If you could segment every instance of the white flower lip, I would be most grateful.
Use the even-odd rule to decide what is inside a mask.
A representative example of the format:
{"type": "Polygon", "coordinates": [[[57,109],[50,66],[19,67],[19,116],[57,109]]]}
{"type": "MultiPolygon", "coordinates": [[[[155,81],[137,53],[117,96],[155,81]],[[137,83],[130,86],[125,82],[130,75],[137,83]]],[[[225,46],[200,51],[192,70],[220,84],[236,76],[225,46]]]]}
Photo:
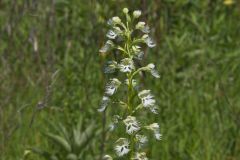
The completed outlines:
{"type": "Polygon", "coordinates": [[[146,136],[142,135],[136,134],[136,138],[137,140],[140,144],[141,145],[145,144],[148,140],[146,136]]]}
{"type": "Polygon", "coordinates": [[[109,96],[112,96],[116,91],[120,85],[121,83],[118,79],[114,78],[109,80],[111,81],[106,85],[105,94],[109,96]]]}
{"type": "Polygon", "coordinates": [[[115,149],[117,155],[120,157],[126,154],[130,151],[129,146],[130,142],[125,138],[120,138],[116,141],[116,145],[114,149],[115,149]]]}
{"type": "Polygon", "coordinates": [[[148,47],[152,48],[156,46],[156,45],[150,37],[149,37],[145,39],[145,43],[149,46],[148,47]]]}
{"type": "Polygon", "coordinates": [[[151,37],[150,38],[148,34],[144,34],[142,37],[142,38],[144,41],[148,46],[148,47],[152,48],[156,46],[155,42],[153,41],[151,37]]]}
{"type": "Polygon", "coordinates": [[[129,58],[124,58],[126,59],[122,59],[120,64],[119,67],[121,72],[133,72],[131,71],[135,69],[133,61],[129,58]]]}
{"type": "Polygon", "coordinates": [[[116,90],[117,89],[113,86],[110,85],[106,87],[105,95],[106,94],[110,96],[114,94],[116,90]]]}
{"type": "Polygon", "coordinates": [[[116,34],[113,30],[109,30],[106,36],[110,39],[115,39],[117,36],[117,32],[116,34]]]}
{"type": "Polygon", "coordinates": [[[140,130],[139,122],[136,120],[136,117],[130,116],[129,116],[124,120],[123,121],[126,126],[126,132],[131,135],[132,134],[140,130]]]}
{"type": "Polygon", "coordinates": [[[156,78],[160,78],[160,76],[157,70],[153,69],[150,71],[153,77],[154,76],[156,78]]]}
{"type": "Polygon", "coordinates": [[[105,96],[103,96],[100,106],[100,109],[99,107],[98,112],[103,112],[106,108],[108,104],[110,101],[109,97],[105,96]]]}
{"type": "Polygon", "coordinates": [[[143,98],[142,99],[142,103],[144,107],[147,107],[155,105],[155,101],[156,102],[153,98],[153,96],[149,95],[143,98]]]}
{"type": "Polygon", "coordinates": [[[162,135],[158,132],[155,132],[154,135],[157,140],[161,140],[162,139],[162,135]]]}
{"type": "Polygon", "coordinates": [[[150,90],[144,90],[140,92],[139,93],[138,95],[142,102],[142,105],[147,108],[153,106],[155,106],[156,100],[155,101],[154,97],[150,92],[150,90]]]}

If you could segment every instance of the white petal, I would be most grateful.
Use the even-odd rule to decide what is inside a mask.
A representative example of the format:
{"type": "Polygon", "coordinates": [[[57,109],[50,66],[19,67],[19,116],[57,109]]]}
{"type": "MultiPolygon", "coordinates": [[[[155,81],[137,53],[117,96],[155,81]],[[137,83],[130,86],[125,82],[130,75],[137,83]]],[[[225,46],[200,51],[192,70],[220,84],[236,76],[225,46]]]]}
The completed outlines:
{"type": "Polygon", "coordinates": [[[155,132],[154,135],[157,140],[161,140],[162,139],[162,135],[158,132],[155,132]]]}
{"type": "Polygon", "coordinates": [[[160,78],[160,76],[157,70],[153,69],[152,68],[151,73],[155,78],[160,78]]]}
{"type": "Polygon", "coordinates": [[[136,134],[136,138],[138,142],[142,145],[148,142],[148,140],[146,136],[142,135],[136,134]]]}
{"type": "Polygon", "coordinates": [[[128,146],[116,146],[115,149],[116,152],[119,157],[120,157],[128,153],[130,150],[130,149],[126,147],[128,146]]]}
{"type": "Polygon", "coordinates": [[[115,93],[116,89],[114,86],[110,85],[106,87],[106,89],[105,94],[109,96],[113,95],[115,93]]]}
{"type": "Polygon", "coordinates": [[[139,128],[138,124],[133,124],[135,123],[131,124],[130,124],[126,126],[126,132],[130,135],[138,131],[139,129],[140,131],[140,126],[139,128]]]}
{"type": "Polygon", "coordinates": [[[121,83],[118,79],[114,78],[109,80],[111,81],[107,83],[109,84],[106,85],[105,92],[106,95],[111,96],[114,94],[120,85],[121,83]]]}
{"type": "Polygon", "coordinates": [[[148,160],[147,156],[146,158],[146,153],[145,152],[137,153],[139,152],[135,153],[134,159],[133,157],[132,160],[148,160]]]}
{"type": "Polygon", "coordinates": [[[123,121],[126,126],[126,132],[131,135],[132,134],[140,130],[139,122],[137,121],[135,117],[131,116],[129,116],[124,120],[123,121]]]}
{"type": "Polygon", "coordinates": [[[150,95],[146,95],[148,96],[142,98],[142,103],[144,107],[147,107],[154,106],[156,102],[156,100],[152,98],[155,98],[153,96],[149,94],[150,95]]]}
{"type": "Polygon", "coordinates": [[[119,67],[121,72],[130,72],[135,69],[134,64],[132,60],[128,58],[123,58],[125,59],[122,59],[120,64],[119,67]]]}
{"type": "Polygon", "coordinates": [[[100,109],[99,107],[98,112],[103,112],[106,108],[110,100],[109,97],[105,96],[102,98],[102,100],[100,105],[100,109]]]}
{"type": "Polygon", "coordinates": [[[152,48],[156,46],[155,42],[151,39],[153,38],[151,38],[147,35],[145,39],[144,38],[146,45],[147,43],[148,47],[152,48]]]}
{"type": "Polygon", "coordinates": [[[126,154],[130,151],[129,146],[129,141],[125,138],[120,138],[116,141],[116,145],[114,149],[115,149],[117,155],[120,157],[126,154]]]}
{"type": "Polygon", "coordinates": [[[120,67],[120,71],[123,72],[131,72],[133,68],[132,69],[131,65],[122,65],[121,63],[120,67]]]}
{"type": "Polygon", "coordinates": [[[109,30],[106,36],[110,39],[115,39],[117,35],[114,31],[110,30],[109,30]]]}

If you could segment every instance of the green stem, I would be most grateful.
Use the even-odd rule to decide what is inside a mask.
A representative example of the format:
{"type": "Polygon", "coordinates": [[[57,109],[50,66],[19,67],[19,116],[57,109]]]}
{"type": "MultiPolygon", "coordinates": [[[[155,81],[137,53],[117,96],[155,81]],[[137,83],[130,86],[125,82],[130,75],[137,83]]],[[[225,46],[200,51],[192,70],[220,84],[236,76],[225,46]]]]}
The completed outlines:
{"type": "MultiPolygon", "coordinates": [[[[132,74],[132,72],[128,74],[127,73],[128,83],[128,90],[127,94],[128,100],[127,98],[128,111],[128,115],[132,115],[133,110],[134,112],[133,101],[133,90],[132,79],[134,72],[132,74]]],[[[127,24],[127,31],[126,29],[127,43],[125,44],[125,48],[124,48],[127,53],[127,55],[130,57],[128,58],[132,58],[130,50],[131,45],[132,41],[131,36],[131,32],[129,28],[128,21],[127,24]]],[[[131,135],[130,138],[130,150],[131,150],[129,155],[129,159],[133,158],[134,156],[134,149],[135,151],[134,146],[135,146],[134,135],[131,135]]]]}
{"type": "Polygon", "coordinates": [[[133,40],[132,44],[143,43],[144,43],[144,41],[141,37],[140,39],[137,39],[133,40]]]}
{"type": "Polygon", "coordinates": [[[141,71],[146,70],[146,67],[141,67],[143,68],[139,68],[137,71],[133,72],[133,73],[130,77],[131,82],[133,78],[137,73],[139,73],[141,71]]]}
{"type": "Polygon", "coordinates": [[[117,49],[121,51],[125,54],[128,55],[128,52],[124,49],[122,47],[118,46],[119,47],[114,47],[117,49]]]}
{"type": "MultiPolygon", "coordinates": [[[[129,83],[128,88],[128,102],[129,110],[128,114],[131,115],[134,110],[132,103],[133,88],[132,84],[132,80],[131,78],[132,74],[128,74],[128,79],[129,83]]],[[[135,144],[134,139],[134,135],[131,135],[130,140],[130,149],[131,149],[129,157],[130,159],[133,158],[134,154],[134,148],[135,144]]]]}

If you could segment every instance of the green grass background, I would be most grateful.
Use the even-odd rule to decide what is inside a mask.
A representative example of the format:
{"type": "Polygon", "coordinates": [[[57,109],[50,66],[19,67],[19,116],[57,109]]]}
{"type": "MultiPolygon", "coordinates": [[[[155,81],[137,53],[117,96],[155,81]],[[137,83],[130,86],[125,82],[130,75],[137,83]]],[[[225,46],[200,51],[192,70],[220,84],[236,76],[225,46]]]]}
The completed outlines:
{"type": "MultiPolygon", "coordinates": [[[[0,5],[0,141],[0,160],[7,160],[23,159],[24,150],[33,146],[50,150],[55,150],[41,133],[53,130],[50,124],[56,124],[61,123],[70,128],[75,124],[79,116],[84,117],[87,126],[89,121],[95,120],[97,126],[102,127],[102,115],[96,111],[103,93],[104,85],[108,77],[103,74],[102,70],[106,57],[99,56],[98,51],[106,39],[105,34],[108,28],[106,22],[111,17],[121,14],[122,8],[127,7],[131,10],[139,9],[143,10],[143,19],[152,27],[152,35],[157,43],[157,47],[148,51],[143,64],[150,62],[155,63],[161,75],[161,80],[156,80],[148,76],[143,79],[144,86],[152,90],[156,97],[160,107],[160,113],[156,118],[148,114],[149,119],[155,120],[160,124],[163,137],[161,142],[150,141],[148,154],[155,160],[240,160],[240,3],[236,0],[233,5],[224,5],[223,0],[110,0],[44,0],[40,1],[34,0],[1,0],[0,5]],[[53,82],[51,77],[57,71],[46,108],[38,111],[31,126],[30,123],[38,102],[44,99],[46,95],[46,87],[53,82]]],[[[94,149],[96,153],[100,153],[100,144],[101,138],[96,137],[98,142],[94,149]]],[[[106,151],[111,152],[111,142],[106,142],[106,151]]],[[[29,159],[40,160],[41,158],[35,155],[30,155],[29,159]]],[[[111,115],[107,113],[107,122],[111,115]]]]}

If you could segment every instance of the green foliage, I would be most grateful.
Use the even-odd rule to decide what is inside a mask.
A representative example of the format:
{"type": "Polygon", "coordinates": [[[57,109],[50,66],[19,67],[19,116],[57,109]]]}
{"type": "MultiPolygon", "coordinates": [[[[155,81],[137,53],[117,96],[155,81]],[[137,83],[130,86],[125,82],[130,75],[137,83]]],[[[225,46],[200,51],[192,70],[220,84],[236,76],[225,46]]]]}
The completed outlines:
{"type": "Polygon", "coordinates": [[[61,124],[57,128],[58,133],[56,134],[51,133],[47,132],[48,133],[43,133],[48,140],[51,147],[52,145],[53,151],[51,152],[33,147],[26,150],[28,150],[39,155],[47,160],[76,160],[87,159],[89,158],[94,159],[96,155],[94,155],[94,151],[89,151],[94,149],[92,147],[96,145],[96,136],[98,136],[100,132],[97,129],[95,124],[93,123],[86,125],[86,129],[82,128],[84,127],[83,123],[83,119],[79,119],[77,125],[69,130],[66,128],[61,124]]]}

